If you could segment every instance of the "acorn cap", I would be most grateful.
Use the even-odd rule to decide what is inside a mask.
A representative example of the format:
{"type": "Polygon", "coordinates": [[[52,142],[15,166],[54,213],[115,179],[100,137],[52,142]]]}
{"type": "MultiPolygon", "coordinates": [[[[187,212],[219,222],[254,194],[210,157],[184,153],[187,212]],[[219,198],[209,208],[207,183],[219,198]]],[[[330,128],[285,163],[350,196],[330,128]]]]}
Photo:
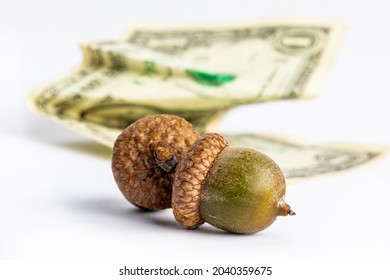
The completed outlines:
{"type": "Polygon", "coordinates": [[[192,144],[200,137],[199,133],[195,131],[191,124],[182,118],[172,115],[150,115],[135,122],[128,127],[119,135],[114,144],[112,158],[112,171],[116,182],[123,195],[132,203],[142,208],[151,209],[163,209],[171,207],[172,179],[174,168],[177,162],[184,158],[192,144]]]}
{"type": "Polygon", "coordinates": [[[173,180],[172,197],[172,207],[175,218],[182,226],[189,228],[195,228],[199,226],[203,223],[199,213],[201,189],[203,184],[206,180],[210,169],[221,151],[228,146],[227,141],[220,135],[216,133],[208,133],[196,141],[186,155],[177,165],[173,180]]]}

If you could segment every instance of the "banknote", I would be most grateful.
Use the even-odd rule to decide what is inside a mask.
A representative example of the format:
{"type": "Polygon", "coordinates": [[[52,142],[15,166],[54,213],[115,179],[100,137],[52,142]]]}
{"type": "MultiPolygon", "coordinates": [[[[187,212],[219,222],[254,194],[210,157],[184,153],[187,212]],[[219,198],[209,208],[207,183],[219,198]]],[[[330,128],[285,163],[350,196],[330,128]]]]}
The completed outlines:
{"type": "MultiPolygon", "coordinates": [[[[139,118],[152,114],[174,114],[188,119],[200,132],[217,131],[218,120],[232,108],[248,104],[283,99],[311,98],[319,94],[328,73],[339,43],[343,28],[338,22],[264,21],[258,22],[222,25],[184,26],[169,26],[133,25],[122,39],[114,40],[83,42],[81,48],[84,58],[81,64],[72,71],[37,88],[29,97],[31,107],[38,112],[44,114],[77,131],[107,146],[111,146],[120,131],[139,118]]],[[[265,150],[278,161],[289,178],[306,178],[317,174],[332,173],[365,163],[378,156],[375,152],[361,150],[347,151],[310,145],[297,145],[284,140],[274,141],[255,133],[248,135],[225,135],[233,145],[249,146],[259,150],[265,150]]]]}
{"type": "Polygon", "coordinates": [[[81,43],[81,47],[84,54],[84,60],[81,66],[59,78],[35,90],[31,97],[31,104],[40,112],[61,120],[66,119],[99,123],[109,127],[123,127],[143,116],[154,113],[169,113],[179,115],[190,121],[201,131],[214,130],[216,121],[231,108],[245,104],[274,100],[313,97],[319,93],[337,49],[342,28],[339,24],[332,23],[286,22],[271,22],[264,22],[225,26],[179,27],[154,27],[143,25],[134,26],[124,39],[117,40],[81,43]]]}

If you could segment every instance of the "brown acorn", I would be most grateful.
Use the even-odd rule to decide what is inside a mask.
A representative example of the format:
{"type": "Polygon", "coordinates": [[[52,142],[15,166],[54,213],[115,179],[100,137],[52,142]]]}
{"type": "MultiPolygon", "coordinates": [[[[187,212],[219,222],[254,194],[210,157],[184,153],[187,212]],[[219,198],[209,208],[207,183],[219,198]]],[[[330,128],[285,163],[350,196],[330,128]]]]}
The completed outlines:
{"type": "Polygon", "coordinates": [[[175,218],[183,226],[187,228],[195,228],[206,222],[216,227],[230,232],[247,234],[260,231],[271,225],[278,216],[296,215],[284,201],[285,189],[285,179],[279,167],[271,158],[260,152],[252,149],[241,147],[229,147],[227,142],[221,135],[214,133],[205,134],[202,138],[194,129],[191,124],[179,117],[171,115],[152,115],[139,120],[131,125],[120,134],[114,145],[112,160],[112,170],[116,181],[121,191],[128,200],[139,207],[147,209],[163,209],[172,207],[175,218]]]}
{"type": "Polygon", "coordinates": [[[273,160],[264,154],[252,149],[240,147],[229,147],[226,141],[221,135],[213,133],[205,135],[196,141],[188,152],[186,157],[178,162],[173,182],[172,207],[176,220],[186,228],[195,228],[206,222],[216,227],[230,232],[247,234],[260,231],[271,225],[278,216],[296,215],[284,201],[285,189],[285,179],[280,169],[273,160]]]}
{"type": "Polygon", "coordinates": [[[171,208],[172,181],[172,177],[176,163],[182,159],[186,154],[188,150],[199,136],[190,123],[179,117],[172,115],[150,115],[133,123],[128,127],[119,135],[114,144],[112,158],[112,171],[116,182],[119,188],[127,200],[139,207],[153,210],[171,208]]]}

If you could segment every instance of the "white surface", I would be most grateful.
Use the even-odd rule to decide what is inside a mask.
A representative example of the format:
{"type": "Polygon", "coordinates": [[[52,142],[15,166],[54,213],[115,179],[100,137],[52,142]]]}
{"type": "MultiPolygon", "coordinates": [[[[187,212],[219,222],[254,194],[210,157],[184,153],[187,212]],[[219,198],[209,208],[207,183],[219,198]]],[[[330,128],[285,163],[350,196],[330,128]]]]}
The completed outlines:
{"type": "Polygon", "coordinates": [[[204,226],[197,230],[184,230],[175,222],[170,210],[160,212],[142,213],[126,202],[115,185],[110,168],[110,150],[86,139],[44,117],[33,114],[26,108],[25,99],[33,87],[67,71],[81,62],[81,53],[77,45],[81,40],[118,38],[133,20],[168,22],[199,22],[261,19],[267,17],[285,17],[335,19],[345,21],[349,27],[330,76],[320,98],[308,101],[287,101],[248,106],[236,109],[223,120],[222,129],[232,131],[255,131],[288,135],[317,142],[340,141],[390,147],[389,111],[390,19],[385,1],[190,1],[81,1],[2,1],[0,3],[0,126],[0,146],[2,150],[0,180],[0,259],[148,259],[215,260],[252,259],[390,259],[389,199],[390,195],[390,159],[387,155],[375,165],[337,176],[313,180],[288,186],[286,199],[298,214],[294,217],[280,218],[268,229],[260,233],[248,236],[226,234],[209,226],[204,226]]]}

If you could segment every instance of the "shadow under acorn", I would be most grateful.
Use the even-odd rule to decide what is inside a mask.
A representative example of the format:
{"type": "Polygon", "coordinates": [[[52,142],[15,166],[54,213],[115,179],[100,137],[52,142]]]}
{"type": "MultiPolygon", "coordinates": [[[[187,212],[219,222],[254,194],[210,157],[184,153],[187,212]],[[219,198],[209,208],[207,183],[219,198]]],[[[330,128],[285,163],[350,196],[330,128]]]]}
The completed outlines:
{"type": "MultiPolygon", "coordinates": [[[[218,229],[207,224],[205,224],[198,228],[192,230],[183,228],[175,219],[170,209],[157,211],[141,209],[129,203],[123,202],[123,200],[117,199],[102,198],[102,199],[97,198],[95,199],[81,199],[68,201],[68,206],[77,211],[80,211],[96,217],[100,220],[110,219],[110,221],[120,221],[121,228],[125,224],[134,229],[134,224],[138,225],[143,224],[159,233],[163,229],[171,231],[173,230],[177,233],[179,231],[188,234],[196,235],[201,234],[208,234],[222,236],[232,236],[228,232],[218,229]]],[[[95,218],[91,219],[87,219],[92,222],[95,221],[95,218]]]]}

